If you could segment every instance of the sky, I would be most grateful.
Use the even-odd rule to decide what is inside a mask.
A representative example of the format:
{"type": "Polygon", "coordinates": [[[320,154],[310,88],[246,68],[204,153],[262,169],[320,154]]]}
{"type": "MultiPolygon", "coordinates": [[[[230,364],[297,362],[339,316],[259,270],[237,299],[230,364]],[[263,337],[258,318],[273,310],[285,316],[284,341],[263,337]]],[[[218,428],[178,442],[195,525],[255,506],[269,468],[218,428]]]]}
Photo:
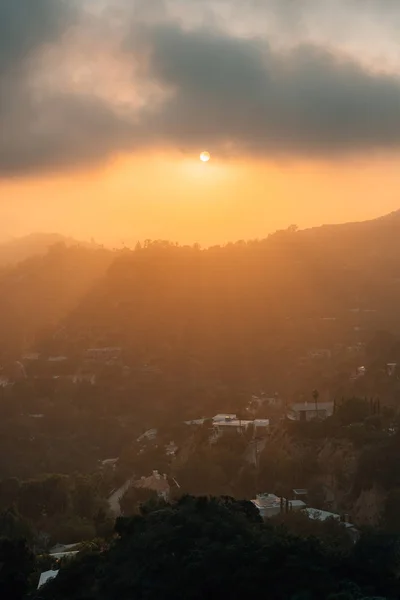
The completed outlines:
{"type": "Polygon", "coordinates": [[[37,0],[0,0],[0,240],[44,230],[119,246],[150,238],[206,245],[240,239],[262,238],[272,231],[295,224],[302,228],[323,224],[369,219],[400,209],[400,47],[398,43],[400,4],[396,0],[37,0]],[[211,153],[210,163],[200,163],[198,154],[205,149],[211,153]]]}

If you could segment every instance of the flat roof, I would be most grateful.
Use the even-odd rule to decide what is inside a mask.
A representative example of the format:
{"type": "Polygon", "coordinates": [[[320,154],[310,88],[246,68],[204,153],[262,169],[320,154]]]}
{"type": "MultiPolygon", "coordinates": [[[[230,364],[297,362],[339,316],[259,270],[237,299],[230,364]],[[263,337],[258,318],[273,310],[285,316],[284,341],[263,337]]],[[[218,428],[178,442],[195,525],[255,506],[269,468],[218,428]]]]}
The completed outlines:
{"type": "Polygon", "coordinates": [[[353,524],[341,521],[341,518],[339,514],[313,508],[305,508],[305,511],[311,519],[324,521],[331,518],[338,521],[342,522],[346,527],[354,527],[353,524]]]}
{"type": "Polygon", "coordinates": [[[216,415],[215,415],[212,420],[215,421],[226,421],[226,419],[228,419],[232,420],[236,419],[236,413],[234,414],[224,413],[220,413],[216,415]]]}
{"type": "MultiPolygon", "coordinates": [[[[258,494],[256,498],[251,501],[257,508],[262,509],[266,509],[272,507],[276,507],[281,506],[281,502],[286,503],[287,498],[281,498],[273,494],[263,493],[265,494],[258,494]]],[[[292,506],[292,508],[305,508],[306,504],[301,500],[288,500],[289,506],[292,506]]]]}
{"type": "Polygon", "coordinates": [[[244,420],[235,419],[226,421],[223,420],[214,422],[213,424],[214,426],[231,427],[241,427],[246,426],[254,422],[251,420],[244,420]]]}
{"type": "Polygon", "coordinates": [[[37,589],[38,589],[46,583],[51,579],[55,578],[58,574],[60,570],[49,570],[42,573],[41,573],[37,589]]]}

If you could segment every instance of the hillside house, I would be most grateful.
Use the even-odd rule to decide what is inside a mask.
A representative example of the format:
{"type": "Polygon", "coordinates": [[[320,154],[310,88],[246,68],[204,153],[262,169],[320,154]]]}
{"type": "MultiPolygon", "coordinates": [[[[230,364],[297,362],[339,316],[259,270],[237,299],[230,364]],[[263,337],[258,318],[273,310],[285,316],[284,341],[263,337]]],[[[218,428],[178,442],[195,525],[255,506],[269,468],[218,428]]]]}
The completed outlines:
{"type": "Polygon", "coordinates": [[[212,440],[218,440],[222,435],[242,433],[246,432],[249,427],[253,422],[252,420],[247,420],[237,419],[235,414],[230,414],[226,415],[217,415],[213,419],[212,423],[213,427],[213,431],[212,440]]]}
{"type": "Polygon", "coordinates": [[[347,530],[353,541],[357,541],[359,535],[359,531],[353,524],[349,522],[347,515],[342,516],[338,514],[323,510],[316,509],[312,508],[305,508],[304,510],[310,519],[318,520],[323,521],[331,519],[341,522],[347,530]]]}
{"type": "MultiPolygon", "coordinates": [[[[138,488],[150,490],[156,492],[158,497],[168,502],[170,494],[171,487],[170,483],[166,474],[162,475],[157,470],[153,470],[153,474],[148,477],[142,477],[138,480],[133,483],[133,487],[138,488]]],[[[176,483],[173,479],[173,484],[176,485],[176,483]]]]}
{"type": "Polygon", "coordinates": [[[286,511],[299,511],[306,508],[305,502],[298,500],[288,500],[282,497],[279,497],[273,494],[265,493],[257,494],[256,498],[251,501],[258,510],[263,519],[272,517],[286,511]]]}
{"type": "Polygon", "coordinates": [[[308,402],[296,403],[292,404],[288,413],[287,416],[290,420],[303,421],[308,421],[317,419],[322,420],[333,415],[334,409],[334,405],[333,401],[325,402],[316,402],[312,401],[308,402]]]}

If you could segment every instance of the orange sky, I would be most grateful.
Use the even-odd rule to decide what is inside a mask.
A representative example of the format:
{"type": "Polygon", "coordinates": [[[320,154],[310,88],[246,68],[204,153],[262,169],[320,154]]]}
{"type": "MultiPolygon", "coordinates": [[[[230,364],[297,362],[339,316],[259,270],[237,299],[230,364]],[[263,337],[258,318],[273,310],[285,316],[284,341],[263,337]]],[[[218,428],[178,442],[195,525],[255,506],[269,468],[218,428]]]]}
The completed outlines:
{"type": "Polygon", "coordinates": [[[207,245],[263,236],[296,223],[300,228],[372,218],[400,209],[400,57],[398,41],[400,2],[371,0],[360,9],[359,0],[201,0],[80,0],[76,3],[42,0],[33,12],[31,0],[3,0],[0,9],[0,117],[0,240],[35,232],[56,232],[109,245],[130,245],[147,238],[207,245]],[[212,160],[204,165],[198,158],[202,150],[211,151],[212,160]],[[14,36],[5,35],[11,25],[14,36]]]}
{"type": "Polygon", "coordinates": [[[215,156],[205,165],[195,157],[166,152],[119,158],[95,170],[34,178],[22,178],[0,184],[0,193],[3,200],[0,234],[3,238],[12,235],[22,235],[34,231],[58,232],[107,244],[134,244],[137,240],[162,238],[183,243],[197,242],[206,245],[228,241],[266,236],[269,232],[295,224],[302,228],[326,223],[368,219],[399,209],[400,172],[397,159],[370,159],[332,163],[300,162],[273,163],[248,159],[225,161],[215,156]]]}

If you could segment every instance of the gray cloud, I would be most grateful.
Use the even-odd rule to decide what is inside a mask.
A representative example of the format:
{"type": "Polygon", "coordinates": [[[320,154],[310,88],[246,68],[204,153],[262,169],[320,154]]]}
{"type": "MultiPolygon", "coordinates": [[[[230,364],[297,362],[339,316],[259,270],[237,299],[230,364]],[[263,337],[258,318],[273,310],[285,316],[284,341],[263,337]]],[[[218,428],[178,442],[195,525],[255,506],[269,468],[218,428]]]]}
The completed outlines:
{"type": "MultiPolygon", "coordinates": [[[[62,37],[72,27],[78,25],[83,14],[74,0],[0,0],[0,176],[8,176],[33,173],[37,171],[56,169],[103,159],[115,150],[126,148],[132,140],[133,128],[125,112],[92,95],[62,90],[58,92],[38,89],[35,85],[35,75],[40,69],[40,62],[37,53],[61,41],[62,37]]],[[[50,77],[57,76],[56,70],[50,77]]]]}
{"type": "Polygon", "coordinates": [[[226,142],[236,144],[241,151],[260,154],[280,153],[309,154],[321,153],[327,155],[343,152],[365,151],[400,146],[400,79],[390,76],[368,72],[356,63],[336,56],[321,48],[303,45],[286,54],[276,53],[257,40],[240,39],[206,31],[185,32],[176,26],[157,27],[146,34],[152,48],[150,75],[173,90],[172,98],[164,104],[158,114],[147,117],[146,126],[155,137],[162,136],[166,141],[193,146],[206,142],[222,149],[226,142]]]}
{"type": "MultiPolygon", "coordinates": [[[[38,93],[31,81],[37,67],[33,59],[45,44],[56,44],[79,18],[75,3],[50,0],[35,0],[34,11],[32,0],[0,0],[0,177],[98,162],[116,152],[167,144],[192,150],[205,146],[220,153],[235,152],[261,156],[290,155],[330,157],[350,153],[400,149],[400,81],[397,77],[369,71],[353,60],[344,58],[319,46],[304,43],[285,53],[279,52],[259,38],[235,37],[227,31],[206,28],[188,29],[166,20],[165,4],[160,3],[157,15],[134,11],[128,0],[119,0],[114,15],[126,22],[126,38],[120,49],[122,61],[139,55],[148,57],[142,83],[150,81],[169,92],[161,104],[148,104],[140,110],[114,102],[79,89],[38,93]],[[12,34],[7,37],[8,25],[12,34]]],[[[281,4],[281,10],[296,10],[294,3],[287,0],[281,4]]]]}
{"type": "Polygon", "coordinates": [[[75,0],[68,2],[64,0],[36,0],[32,2],[28,0],[0,0],[0,74],[2,78],[7,73],[17,70],[32,52],[39,46],[52,41],[70,24],[74,21],[75,14],[75,0]]]}

